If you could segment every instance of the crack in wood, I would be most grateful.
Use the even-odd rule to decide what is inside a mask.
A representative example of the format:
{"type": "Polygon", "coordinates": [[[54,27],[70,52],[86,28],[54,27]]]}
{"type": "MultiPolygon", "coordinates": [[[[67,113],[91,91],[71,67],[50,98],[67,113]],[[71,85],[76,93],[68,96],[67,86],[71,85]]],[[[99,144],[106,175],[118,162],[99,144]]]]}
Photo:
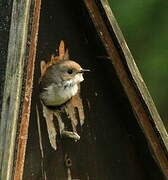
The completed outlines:
{"type": "MultiPolygon", "coordinates": [[[[54,124],[54,116],[57,119],[59,128],[59,132],[62,138],[63,137],[70,138],[76,140],[74,141],[79,141],[80,137],[77,132],[77,126],[79,122],[81,127],[84,123],[84,117],[85,119],[84,113],[82,100],[80,97],[80,85],[79,88],[77,95],[73,96],[70,101],[69,101],[60,107],[55,109],[51,109],[47,107],[41,102],[43,110],[43,117],[45,118],[47,126],[48,135],[50,143],[53,149],[57,150],[57,144],[56,140],[57,136],[56,128],[54,124]],[[71,127],[69,127],[69,121],[71,127]]],[[[44,74],[47,68],[52,65],[63,59],[69,59],[69,57],[68,50],[65,51],[65,46],[63,41],[60,42],[59,51],[59,55],[57,56],[51,56],[51,60],[47,62],[41,61],[41,75],[40,80],[42,79],[41,78],[44,74]]]]}

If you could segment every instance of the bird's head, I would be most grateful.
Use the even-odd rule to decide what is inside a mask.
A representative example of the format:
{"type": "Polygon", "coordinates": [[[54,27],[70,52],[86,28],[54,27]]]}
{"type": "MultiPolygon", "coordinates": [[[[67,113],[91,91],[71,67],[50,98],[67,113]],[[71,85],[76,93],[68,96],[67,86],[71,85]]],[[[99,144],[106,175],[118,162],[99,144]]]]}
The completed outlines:
{"type": "Polygon", "coordinates": [[[84,80],[83,75],[84,71],[85,72],[91,71],[87,69],[83,69],[79,64],[74,61],[70,60],[63,60],[49,67],[46,71],[40,83],[40,87],[42,88],[46,88],[52,84],[54,83],[59,85],[60,86],[64,85],[67,86],[72,86],[76,84],[78,84],[84,80]]]}
{"type": "Polygon", "coordinates": [[[83,73],[86,72],[91,71],[87,69],[83,69],[79,64],[74,61],[70,60],[65,60],[67,61],[63,61],[59,63],[58,63],[57,67],[57,71],[58,71],[60,76],[63,81],[69,81],[73,80],[73,83],[76,84],[82,82],[84,80],[83,77],[83,73]]]}

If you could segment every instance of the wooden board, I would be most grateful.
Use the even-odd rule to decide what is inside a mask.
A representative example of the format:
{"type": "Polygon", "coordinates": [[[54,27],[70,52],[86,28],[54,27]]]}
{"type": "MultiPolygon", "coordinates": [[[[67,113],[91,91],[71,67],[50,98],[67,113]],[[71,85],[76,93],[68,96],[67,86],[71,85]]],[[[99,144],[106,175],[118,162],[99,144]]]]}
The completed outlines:
{"type": "MultiPolygon", "coordinates": [[[[150,179],[154,180],[163,179],[163,175],[152,157],[148,146],[148,142],[140,128],[137,122],[135,112],[129,101],[113,65],[109,59],[105,44],[101,39],[96,32],[100,33],[101,20],[95,28],[83,3],[77,4],[76,1],[71,2],[63,1],[51,1],[49,2],[43,2],[42,7],[40,23],[39,39],[37,49],[37,54],[33,97],[33,102],[31,110],[30,126],[24,173],[23,179],[55,179],[62,180],[70,178],[75,179],[93,179],[98,180],[105,179],[127,179],[131,180],[138,179],[150,179]],[[50,59],[51,54],[55,52],[56,47],[63,38],[70,52],[70,57],[78,62],[84,67],[91,69],[92,71],[89,75],[85,77],[85,81],[82,85],[81,89],[81,93],[84,105],[85,119],[84,127],[78,126],[77,130],[82,139],[77,143],[71,140],[63,139],[58,136],[57,143],[57,151],[54,151],[50,144],[48,136],[46,123],[41,115],[41,128],[43,152],[41,154],[41,145],[39,141],[39,135],[37,131],[38,126],[35,109],[35,104],[38,100],[38,79],[40,76],[39,64],[42,59],[50,59]],[[70,159],[71,165],[66,166],[67,158],[70,159]]],[[[55,118],[55,126],[58,127],[58,123],[55,118]]],[[[92,9],[92,13],[96,16],[98,15],[92,9]]],[[[103,30],[107,28],[103,22],[103,30]]],[[[97,9],[96,3],[94,6],[97,9]]]]}
{"type": "MultiPolygon", "coordinates": [[[[36,49],[33,47],[35,43],[36,33],[37,27],[35,28],[35,32],[32,32],[33,25],[31,21],[34,13],[35,1],[27,0],[29,1],[20,1],[18,2],[14,0],[11,4],[12,8],[11,13],[11,19],[9,39],[7,53],[7,62],[5,78],[3,99],[2,102],[2,106],[0,126],[0,179],[10,179],[13,177],[16,157],[18,153],[21,157],[22,155],[20,151],[21,149],[17,148],[17,142],[21,140],[22,141],[27,142],[27,136],[29,115],[29,110],[31,99],[31,89],[33,80],[32,76],[34,71],[33,67],[34,55],[32,51],[36,49]],[[18,127],[22,126],[23,120],[25,123],[26,130],[23,135],[23,133],[18,136],[18,127]],[[23,114],[27,121],[23,118],[21,119],[22,110],[23,110],[23,114]],[[34,34],[35,37],[31,37],[31,33],[34,34]],[[33,43],[30,43],[32,39],[33,43]],[[21,124],[19,123],[22,119],[21,124]],[[27,109],[25,111],[22,109],[27,109]]],[[[23,157],[18,163],[23,163],[24,159],[24,152],[23,157]]],[[[37,26],[38,22],[35,23],[37,26]]],[[[10,19],[10,14],[8,18],[10,19]]],[[[22,168],[19,170],[22,171],[22,168]]]]}

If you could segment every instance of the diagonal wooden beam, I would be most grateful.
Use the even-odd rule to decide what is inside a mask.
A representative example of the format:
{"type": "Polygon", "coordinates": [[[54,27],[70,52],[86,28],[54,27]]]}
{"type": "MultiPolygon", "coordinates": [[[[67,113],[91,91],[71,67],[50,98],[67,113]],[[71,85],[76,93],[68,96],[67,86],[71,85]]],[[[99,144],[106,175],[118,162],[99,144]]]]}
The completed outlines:
{"type": "Polygon", "coordinates": [[[168,180],[168,160],[166,154],[168,151],[168,136],[162,121],[157,111],[152,99],[142,78],[127,45],[116,21],[111,10],[107,0],[92,1],[88,0],[84,0],[85,3],[93,23],[106,50],[108,56],[118,76],[127,96],[132,107],[134,113],[141,128],[145,135],[150,147],[154,154],[154,156],[164,175],[168,180]],[[161,137],[165,147],[162,146],[159,137],[161,137]],[[155,130],[157,130],[160,136],[156,134],[155,130]],[[156,126],[154,128],[153,124],[156,126]]]}

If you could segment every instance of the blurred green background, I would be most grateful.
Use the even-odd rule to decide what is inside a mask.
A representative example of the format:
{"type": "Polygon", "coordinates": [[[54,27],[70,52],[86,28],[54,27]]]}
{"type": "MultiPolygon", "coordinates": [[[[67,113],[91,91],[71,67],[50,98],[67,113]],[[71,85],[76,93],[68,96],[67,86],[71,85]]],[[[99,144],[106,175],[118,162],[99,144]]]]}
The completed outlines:
{"type": "Polygon", "coordinates": [[[165,125],[168,131],[168,77],[168,1],[162,0],[140,0],[129,0],[125,1],[113,0],[109,0],[110,5],[114,14],[123,33],[127,43],[132,53],[138,67],[148,88],[151,95],[156,105],[160,115],[163,120],[165,125]]]}

